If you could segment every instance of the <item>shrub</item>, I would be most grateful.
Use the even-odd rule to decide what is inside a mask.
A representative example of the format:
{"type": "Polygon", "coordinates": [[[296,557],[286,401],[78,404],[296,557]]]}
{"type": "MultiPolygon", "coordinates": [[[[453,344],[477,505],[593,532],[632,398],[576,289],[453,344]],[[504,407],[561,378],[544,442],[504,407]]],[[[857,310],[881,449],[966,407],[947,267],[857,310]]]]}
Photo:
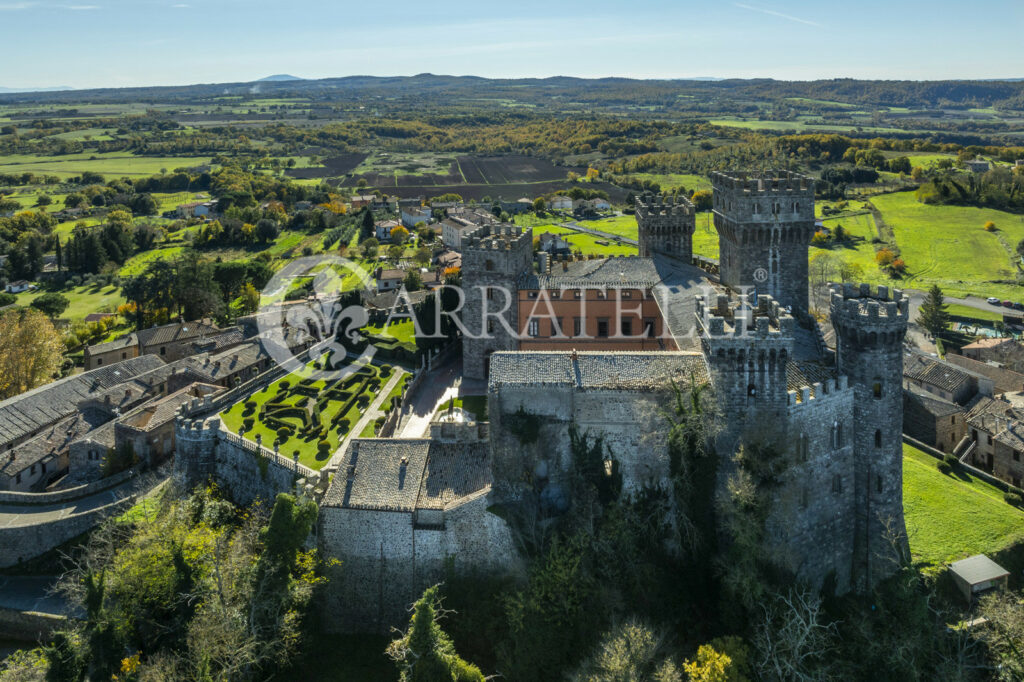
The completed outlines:
{"type": "Polygon", "coordinates": [[[960,463],[958,459],[953,455],[951,454],[946,454],[942,460],[953,469],[957,468],[960,463]]]}
{"type": "Polygon", "coordinates": [[[943,461],[937,463],[937,467],[941,473],[948,475],[952,473],[953,469],[950,465],[943,461]]]}
{"type": "Polygon", "coordinates": [[[1004,494],[1004,501],[1013,506],[1020,508],[1024,508],[1024,495],[1018,492],[1011,491],[1004,494]]]}
{"type": "Polygon", "coordinates": [[[320,440],[317,444],[317,448],[318,452],[321,456],[325,456],[329,453],[331,446],[329,442],[325,440],[320,440]]]}
{"type": "Polygon", "coordinates": [[[993,221],[989,220],[984,224],[983,229],[989,232],[993,232],[996,230],[996,226],[993,221]]]}
{"type": "Polygon", "coordinates": [[[276,434],[279,441],[283,443],[289,438],[291,434],[291,430],[286,427],[281,427],[277,429],[276,434]]]}
{"type": "Polygon", "coordinates": [[[243,419],[243,425],[246,431],[251,430],[254,425],[254,420],[252,417],[243,419]]]}
{"type": "Polygon", "coordinates": [[[811,246],[822,247],[828,244],[829,240],[829,236],[823,231],[817,231],[813,236],[811,242],[811,246]]]}
{"type": "Polygon", "coordinates": [[[338,433],[346,433],[349,429],[350,421],[346,418],[342,418],[336,422],[337,429],[338,433]]]}
{"type": "Polygon", "coordinates": [[[283,391],[289,388],[290,386],[290,382],[286,380],[281,380],[278,385],[280,390],[283,391]]]}
{"type": "Polygon", "coordinates": [[[297,458],[300,456],[300,452],[298,449],[294,449],[292,452],[292,456],[293,458],[297,458]]]}

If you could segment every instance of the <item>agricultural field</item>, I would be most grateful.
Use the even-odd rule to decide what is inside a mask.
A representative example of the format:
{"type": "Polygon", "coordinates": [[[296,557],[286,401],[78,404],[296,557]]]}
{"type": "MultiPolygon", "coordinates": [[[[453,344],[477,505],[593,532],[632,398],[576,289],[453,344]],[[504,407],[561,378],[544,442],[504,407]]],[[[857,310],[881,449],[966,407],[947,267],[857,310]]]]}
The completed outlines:
{"type": "Polygon", "coordinates": [[[1006,503],[1000,490],[966,473],[943,474],[936,467],[938,460],[909,445],[904,444],[904,508],[908,537],[914,562],[926,568],[937,569],[952,561],[979,553],[992,554],[1024,540],[1024,512],[1006,503]]]}
{"type": "Polygon", "coordinates": [[[678,188],[684,188],[689,191],[711,190],[711,183],[709,178],[704,175],[673,173],[632,173],[627,176],[639,180],[649,180],[658,184],[663,192],[673,191],[678,188]]]}
{"type": "Polygon", "coordinates": [[[903,281],[904,287],[924,290],[937,283],[947,295],[960,297],[970,294],[980,297],[991,296],[1016,300],[1021,297],[1021,288],[1014,283],[1016,274],[1014,246],[1024,237],[1024,217],[993,209],[940,205],[926,205],[917,201],[912,191],[876,196],[871,200],[893,232],[902,257],[906,261],[909,275],[903,281]],[[995,223],[997,232],[987,232],[982,227],[989,219],[995,223]]]}
{"type": "Polygon", "coordinates": [[[137,156],[123,152],[103,153],[86,153],[57,156],[45,156],[15,155],[0,157],[0,174],[14,174],[30,172],[41,175],[54,175],[63,179],[80,175],[88,170],[99,173],[109,178],[128,176],[144,177],[158,174],[163,170],[171,171],[176,168],[201,166],[210,164],[211,157],[181,157],[159,156],[153,157],[137,156]]]}
{"type": "Polygon", "coordinates": [[[316,380],[292,374],[273,383],[221,414],[225,426],[235,434],[244,429],[244,438],[255,441],[259,435],[263,445],[272,448],[276,443],[282,456],[290,457],[298,451],[300,463],[314,469],[323,467],[396,371],[404,374],[404,370],[386,365],[366,365],[348,376],[338,379],[316,380]]]}

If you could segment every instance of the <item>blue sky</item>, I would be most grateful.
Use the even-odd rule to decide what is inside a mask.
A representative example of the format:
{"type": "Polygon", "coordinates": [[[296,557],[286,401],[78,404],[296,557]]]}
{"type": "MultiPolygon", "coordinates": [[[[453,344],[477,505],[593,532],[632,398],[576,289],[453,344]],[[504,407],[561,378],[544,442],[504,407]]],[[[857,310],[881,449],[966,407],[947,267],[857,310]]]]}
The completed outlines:
{"type": "Polygon", "coordinates": [[[459,0],[369,2],[301,0],[0,0],[0,87],[106,87],[247,81],[282,72],[312,79],[356,74],[409,75],[424,72],[495,77],[618,76],[645,78],[727,77],[797,79],[848,77],[896,79],[989,78],[1024,77],[1024,0],[924,1],[916,0],[745,0],[741,1],[595,0],[584,2],[521,0],[499,3],[459,0]]]}

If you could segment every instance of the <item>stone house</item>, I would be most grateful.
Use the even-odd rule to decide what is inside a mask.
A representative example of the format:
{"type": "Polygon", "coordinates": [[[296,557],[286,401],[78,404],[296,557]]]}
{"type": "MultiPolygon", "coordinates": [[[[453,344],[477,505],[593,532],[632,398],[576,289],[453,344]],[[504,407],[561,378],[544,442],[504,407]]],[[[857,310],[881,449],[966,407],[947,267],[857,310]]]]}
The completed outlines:
{"type": "Polygon", "coordinates": [[[380,293],[396,290],[401,287],[406,275],[405,271],[397,269],[391,269],[379,268],[375,274],[375,278],[377,282],[377,292],[380,293]]]}
{"type": "Polygon", "coordinates": [[[987,363],[994,363],[1007,368],[1017,373],[1024,374],[1024,343],[1015,339],[1007,338],[987,338],[978,340],[963,347],[960,353],[965,357],[977,361],[987,363]]]}
{"type": "Polygon", "coordinates": [[[973,173],[983,173],[990,170],[990,162],[979,157],[972,160],[965,160],[964,165],[965,169],[973,173]]]}
{"type": "Polygon", "coordinates": [[[573,200],[567,196],[563,195],[553,195],[546,203],[548,208],[555,210],[572,210],[573,206],[573,200]]]}
{"type": "Polygon", "coordinates": [[[355,210],[370,206],[376,201],[376,196],[372,194],[366,195],[353,195],[350,199],[350,204],[352,209],[355,210]]]}
{"type": "Polygon", "coordinates": [[[83,357],[86,371],[116,362],[144,355],[158,355],[164,362],[171,362],[193,354],[192,342],[217,334],[222,331],[208,320],[188,322],[177,322],[141,330],[126,335],[112,341],[89,346],[85,349],[83,357]]]}
{"type": "Polygon", "coordinates": [[[969,372],[986,377],[992,382],[994,394],[1024,391],[1024,375],[1017,372],[993,360],[983,362],[966,356],[950,353],[945,356],[947,362],[969,372]]]}
{"type": "Polygon", "coordinates": [[[403,226],[410,230],[414,230],[418,224],[422,223],[426,225],[432,222],[432,212],[430,208],[418,206],[411,206],[401,208],[400,220],[403,226]]]}
{"type": "Polygon", "coordinates": [[[1019,393],[995,398],[986,398],[978,402],[969,413],[967,420],[971,445],[969,460],[975,466],[1020,489],[1024,478],[1024,396],[1019,393]]]}
{"type": "Polygon", "coordinates": [[[375,223],[375,238],[380,242],[389,242],[391,239],[391,231],[401,225],[398,221],[392,220],[386,220],[384,221],[379,221],[375,223]]]}
{"type": "Polygon", "coordinates": [[[988,377],[972,372],[918,351],[909,351],[904,355],[903,384],[905,389],[913,388],[941,399],[961,405],[965,405],[977,394],[993,396],[993,382],[988,377]]]}
{"type": "Polygon", "coordinates": [[[461,250],[463,236],[469,233],[478,227],[478,223],[473,222],[467,218],[456,216],[450,216],[441,221],[442,240],[445,247],[456,250],[461,250]]]}
{"type": "Polygon", "coordinates": [[[81,415],[75,415],[44,429],[41,433],[10,451],[0,455],[0,490],[25,492],[41,490],[69,470],[69,447],[72,442],[97,426],[81,415]]]}

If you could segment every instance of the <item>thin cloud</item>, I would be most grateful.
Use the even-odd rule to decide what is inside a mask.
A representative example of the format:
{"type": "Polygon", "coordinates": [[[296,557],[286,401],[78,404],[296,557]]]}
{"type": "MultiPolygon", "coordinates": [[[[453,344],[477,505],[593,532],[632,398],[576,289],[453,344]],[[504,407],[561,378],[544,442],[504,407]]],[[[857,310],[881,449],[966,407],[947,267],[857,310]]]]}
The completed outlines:
{"type": "Polygon", "coordinates": [[[821,24],[813,21],[790,15],[773,10],[740,3],[734,3],[734,6],[740,8],[782,18],[791,21],[812,26],[821,27],[821,24]]]}
{"type": "Polygon", "coordinates": [[[64,8],[69,10],[76,11],[89,11],[101,9],[101,7],[96,5],[65,5],[64,8]]]}
{"type": "Polygon", "coordinates": [[[27,2],[23,2],[19,3],[0,3],[0,11],[16,11],[29,9],[35,5],[35,3],[27,2]]]}

